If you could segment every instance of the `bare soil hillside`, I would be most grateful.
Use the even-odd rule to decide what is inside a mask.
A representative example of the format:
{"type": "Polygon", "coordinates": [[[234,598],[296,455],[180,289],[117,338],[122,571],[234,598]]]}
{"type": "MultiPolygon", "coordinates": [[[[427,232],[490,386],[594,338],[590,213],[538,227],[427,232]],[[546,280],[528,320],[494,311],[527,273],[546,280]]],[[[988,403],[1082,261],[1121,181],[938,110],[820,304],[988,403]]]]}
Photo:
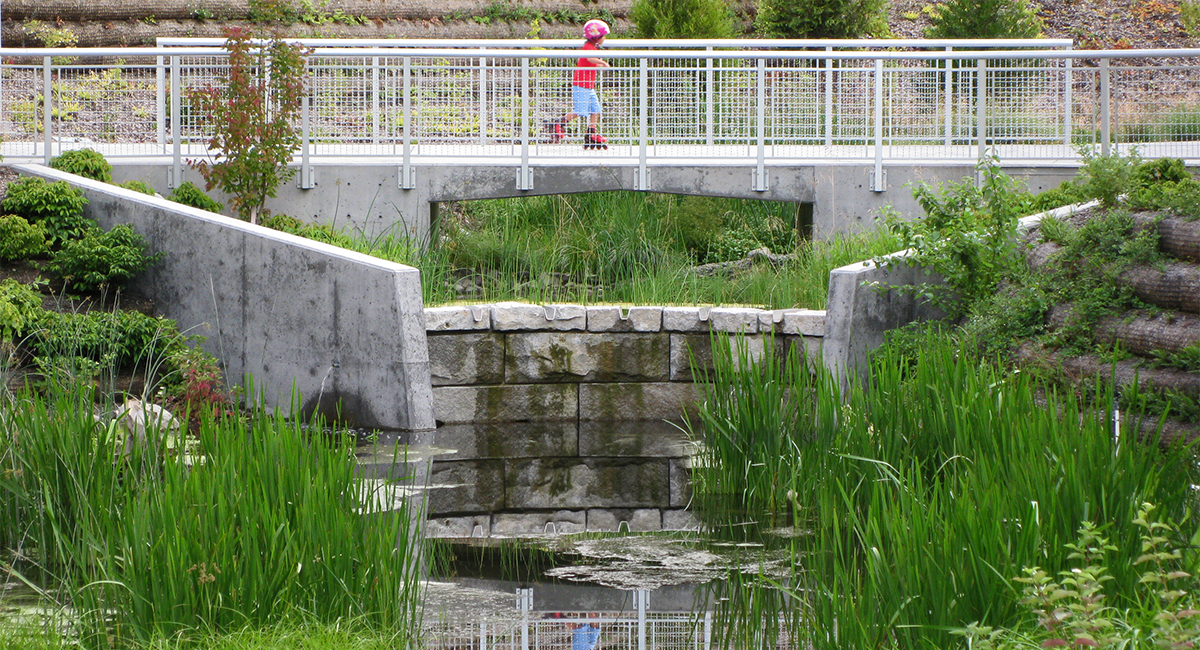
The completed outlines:
{"type": "MultiPolygon", "coordinates": [[[[378,38],[525,38],[535,33],[542,38],[576,37],[580,18],[598,12],[614,18],[617,36],[633,32],[627,18],[631,0],[328,0],[308,4],[321,7],[310,11],[288,30],[292,36],[378,38]],[[537,31],[531,24],[537,18],[537,31]]],[[[74,32],[81,47],[151,45],[158,36],[220,36],[226,27],[244,23],[252,14],[247,0],[215,0],[201,4],[187,0],[131,0],[127,2],[71,0],[1,0],[3,21],[1,34],[5,47],[40,47],[29,20],[44,21],[74,32]]],[[[1072,38],[1077,49],[1196,47],[1197,41],[1184,30],[1176,0],[1030,0],[1042,19],[1046,38],[1072,38]]],[[[895,38],[920,38],[930,23],[925,8],[935,0],[892,0],[889,27],[895,38]]],[[[751,33],[755,0],[735,0],[730,4],[751,33]]]]}

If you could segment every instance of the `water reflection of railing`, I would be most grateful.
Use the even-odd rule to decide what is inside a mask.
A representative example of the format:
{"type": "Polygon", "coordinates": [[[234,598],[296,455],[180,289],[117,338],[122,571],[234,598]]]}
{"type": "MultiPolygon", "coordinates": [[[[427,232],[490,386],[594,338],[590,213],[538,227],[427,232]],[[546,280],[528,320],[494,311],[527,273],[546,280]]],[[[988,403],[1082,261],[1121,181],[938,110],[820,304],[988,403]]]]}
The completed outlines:
{"type": "MultiPolygon", "coordinates": [[[[428,621],[423,634],[423,647],[430,650],[709,650],[713,647],[715,618],[711,611],[693,612],[656,612],[648,610],[649,592],[644,590],[633,591],[633,609],[626,611],[533,611],[531,590],[520,589],[517,596],[517,605],[509,616],[495,614],[472,621],[454,620],[428,621]],[[584,628],[590,625],[596,632],[584,628]]],[[[781,637],[772,649],[785,650],[793,647],[786,637],[781,637]]]]}

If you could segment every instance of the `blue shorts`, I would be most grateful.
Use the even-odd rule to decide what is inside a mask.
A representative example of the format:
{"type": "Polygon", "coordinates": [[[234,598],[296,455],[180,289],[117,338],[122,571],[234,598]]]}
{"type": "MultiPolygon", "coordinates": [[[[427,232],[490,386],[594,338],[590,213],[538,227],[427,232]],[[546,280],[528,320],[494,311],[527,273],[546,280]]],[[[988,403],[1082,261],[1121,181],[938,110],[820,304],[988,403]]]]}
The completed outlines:
{"type": "Polygon", "coordinates": [[[578,115],[586,117],[595,114],[600,114],[602,110],[596,91],[593,89],[576,86],[572,86],[572,92],[574,109],[573,112],[578,115]]]}

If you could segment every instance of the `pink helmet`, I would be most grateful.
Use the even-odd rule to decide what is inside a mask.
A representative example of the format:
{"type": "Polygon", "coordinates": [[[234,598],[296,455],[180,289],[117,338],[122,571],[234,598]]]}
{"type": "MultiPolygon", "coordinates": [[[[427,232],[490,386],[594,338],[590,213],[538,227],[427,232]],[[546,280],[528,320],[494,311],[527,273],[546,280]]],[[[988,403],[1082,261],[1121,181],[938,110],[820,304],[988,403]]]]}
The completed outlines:
{"type": "Polygon", "coordinates": [[[609,25],[604,21],[597,19],[587,20],[583,27],[583,32],[585,39],[592,41],[597,40],[602,37],[607,36],[611,31],[609,25]]]}

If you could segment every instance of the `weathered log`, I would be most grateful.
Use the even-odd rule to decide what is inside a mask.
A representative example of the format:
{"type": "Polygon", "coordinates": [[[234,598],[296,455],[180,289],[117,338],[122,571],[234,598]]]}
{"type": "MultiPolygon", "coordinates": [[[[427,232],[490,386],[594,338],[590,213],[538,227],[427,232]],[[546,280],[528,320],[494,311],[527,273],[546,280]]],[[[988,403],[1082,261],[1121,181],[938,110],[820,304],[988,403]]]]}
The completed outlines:
{"type": "MultiPolygon", "coordinates": [[[[407,38],[422,39],[436,39],[527,38],[533,27],[527,22],[495,22],[485,25],[470,21],[431,20],[399,20],[372,22],[362,25],[349,25],[338,23],[319,25],[295,24],[282,30],[283,36],[294,37],[385,39],[407,38]]],[[[128,47],[153,45],[156,37],[222,37],[226,28],[234,26],[249,27],[251,23],[241,21],[157,20],[152,24],[139,20],[64,22],[61,27],[69,29],[78,36],[78,47],[128,47]]],[[[6,20],[2,25],[4,47],[41,47],[41,43],[32,38],[19,22],[6,20]]],[[[565,23],[543,24],[539,34],[541,38],[578,38],[579,26],[565,23]]],[[[615,22],[618,29],[629,29],[630,25],[622,19],[615,22]]]]}
{"type": "Polygon", "coordinates": [[[1164,253],[1178,259],[1200,263],[1200,220],[1191,221],[1174,217],[1165,217],[1155,221],[1159,217],[1159,213],[1138,213],[1133,216],[1136,226],[1144,228],[1152,225],[1156,227],[1159,235],[1159,247],[1164,253]]]}
{"type": "MultiPolygon", "coordinates": [[[[1175,311],[1151,312],[1137,310],[1118,316],[1105,318],[1096,323],[1093,335],[1097,342],[1112,344],[1119,341],[1122,349],[1139,356],[1152,357],[1156,351],[1177,352],[1189,346],[1200,344],[1200,316],[1175,311]]],[[[1048,321],[1052,329],[1057,329],[1070,325],[1074,318],[1073,306],[1068,303],[1052,307],[1048,321]]],[[[1195,373],[1199,382],[1200,373],[1195,373]]]]}
{"type": "MultiPolygon", "coordinates": [[[[1051,372],[1075,385],[1088,385],[1098,379],[1112,382],[1119,388],[1129,388],[1136,384],[1141,391],[1174,390],[1194,398],[1200,396],[1200,373],[1191,373],[1176,369],[1139,367],[1137,360],[1125,360],[1114,363],[1101,360],[1091,355],[1073,356],[1063,355],[1034,344],[1026,343],[1017,347],[1013,360],[1019,365],[1051,372]]],[[[1182,440],[1190,442],[1200,437],[1200,423],[1186,422],[1171,418],[1158,418],[1151,416],[1136,418],[1127,412],[1122,414],[1122,429],[1126,431],[1135,430],[1140,440],[1166,445],[1182,440]]]]}
{"type": "Polygon", "coordinates": [[[1200,267],[1193,264],[1181,263],[1172,263],[1164,266],[1161,270],[1147,266],[1139,266],[1124,271],[1119,277],[1120,281],[1131,288],[1139,299],[1162,308],[1200,314],[1200,267]]]}
{"type": "MultiPolygon", "coordinates": [[[[245,0],[141,0],[100,1],[82,0],[4,0],[4,18],[19,21],[34,19],[53,21],[114,21],[151,18],[158,20],[204,18],[223,20],[243,20],[251,15],[250,3],[245,0]]],[[[317,5],[321,16],[343,15],[372,20],[444,20],[451,15],[463,18],[476,15],[487,15],[488,4],[474,0],[439,0],[435,2],[415,2],[411,0],[325,0],[317,5]]],[[[617,17],[627,16],[632,0],[594,0],[583,5],[577,0],[510,0],[494,5],[515,16],[527,12],[549,16],[559,16],[606,11],[617,17]]]]}

